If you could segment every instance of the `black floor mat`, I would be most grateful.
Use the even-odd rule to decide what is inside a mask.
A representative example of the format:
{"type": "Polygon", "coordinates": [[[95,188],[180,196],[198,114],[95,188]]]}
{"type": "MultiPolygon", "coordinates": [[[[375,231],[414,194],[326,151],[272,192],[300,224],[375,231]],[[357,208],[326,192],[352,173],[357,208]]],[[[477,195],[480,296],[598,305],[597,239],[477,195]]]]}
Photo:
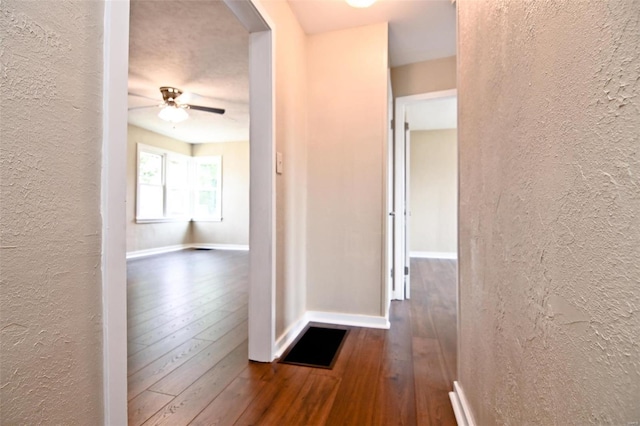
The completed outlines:
{"type": "Polygon", "coordinates": [[[320,368],[332,369],[348,330],[344,329],[310,326],[305,330],[303,334],[285,354],[280,361],[282,363],[292,364],[320,368]]]}

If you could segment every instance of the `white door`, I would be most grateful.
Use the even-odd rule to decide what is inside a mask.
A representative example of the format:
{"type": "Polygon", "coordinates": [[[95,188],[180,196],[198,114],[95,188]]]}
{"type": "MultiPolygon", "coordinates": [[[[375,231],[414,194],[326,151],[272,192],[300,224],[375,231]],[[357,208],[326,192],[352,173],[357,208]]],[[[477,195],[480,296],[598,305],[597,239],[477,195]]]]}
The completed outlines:
{"type": "Polygon", "coordinates": [[[394,139],[393,162],[394,166],[393,175],[394,176],[393,211],[394,246],[393,253],[393,284],[392,299],[397,300],[404,300],[407,296],[405,291],[406,287],[406,277],[408,273],[408,263],[407,236],[406,221],[407,215],[406,198],[407,184],[408,178],[406,172],[406,161],[407,157],[405,139],[405,108],[400,109],[396,108],[396,112],[394,122],[394,139]]]}
{"type": "Polygon", "coordinates": [[[386,233],[386,251],[387,255],[386,272],[388,298],[387,302],[395,298],[396,287],[394,277],[395,243],[395,217],[396,213],[394,207],[395,176],[394,143],[392,120],[390,120],[389,125],[390,129],[389,132],[387,166],[388,173],[387,188],[387,214],[386,233]]]}
{"type": "Polygon", "coordinates": [[[410,198],[410,131],[409,122],[404,122],[404,142],[405,148],[404,165],[405,163],[404,172],[405,187],[404,202],[404,252],[404,295],[406,299],[410,299],[410,272],[410,223],[411,219],[410,198]]]}

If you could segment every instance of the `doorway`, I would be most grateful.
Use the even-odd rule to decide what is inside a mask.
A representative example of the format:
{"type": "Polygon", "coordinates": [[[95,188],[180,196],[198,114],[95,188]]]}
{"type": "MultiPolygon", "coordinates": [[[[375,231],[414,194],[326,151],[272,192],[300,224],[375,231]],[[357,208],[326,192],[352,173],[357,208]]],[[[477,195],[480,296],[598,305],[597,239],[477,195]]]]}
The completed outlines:
{"type": "MultiPolygon", "coordinates": [[[[125,222],[126,172],[127,98],[129,26],[129,1],[106,1],[105,5],[103,118],[102,201],[103,231],[102,270],[103,292],[103,351],[105,424],[127,424],[127,382],[125,222]]],[[[250,33],[250,113],[252,118],[250,128],[250,225],[249,340],[248,357],[253,360],[267,362],[273,360],[274,332],[273,296],[274,278],[274,176],[273,63],[272,34],[273,25],[259,5],[255,5],[249,0],[225,2],[250,33]]]]}
{"type": "MultiPolygon", "coordinates": [[[[420,193],[417,215],[413,214],[412,207],[411,140],[413,135],[419,137],[421,148],[425,148],[422,140],[434,137],[422,132],[431,132],[457,128],[457,91],[455,89],[395,98],[393,160],[392,167],[388,176],[390,186],[393,190],[393,209],[390,213],[393,217],[393,234],[392,243],[387,247],[388,255],[392,260],[388,274],[392,279],[390,300],[402,300],[410,298],[411,286],[411,274],[410,259],[413,251],[414,257],[457,258],[457,159],[450,166],[448,176],[454,176],[454,180],[448,179],[446,188],[433,194],[437,187],[425,188],[430,182],[423,182],[416,192],[420,193]],[[442,198],[448,198],[442,206],[442,198]]],[[[428,147],[419,151],[420,155],[427,155],[425,161],[440,164],[428,147]]],[[[414,184],[425,179],[432,181],[438,175],[416,177],[414,172],[414,184]]],[[[454,159],[457,142],[454,137],[454,141],[444,144],[454,149],[454,159]]],[[[425,169],[430,172],[432,168],[425,164],[425,169]]],[[[441,149],[439,153],[445,155],[441,149]]]]}

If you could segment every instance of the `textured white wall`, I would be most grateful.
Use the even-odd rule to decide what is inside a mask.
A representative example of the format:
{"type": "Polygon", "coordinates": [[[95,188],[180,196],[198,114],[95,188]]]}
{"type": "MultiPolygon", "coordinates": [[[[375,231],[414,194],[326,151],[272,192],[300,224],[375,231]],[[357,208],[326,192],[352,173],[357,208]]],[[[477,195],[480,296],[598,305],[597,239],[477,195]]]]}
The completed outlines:
{"type": "Polygon", "coordinates": [[[640,3],[634,0],[563,2],[480,1],[458,0],[459,50],[460,254],[460,329],[459,378],[479,425],[508,424],[571,425],[607,424],[624,425],[640,421],[640,181],[640,3]]]}
{"type": "Polygon", "coordinates": [[[192,243],[191,223],[187,221],[177,222],[149,223],[136,223],[137,147],[138,143],[156,147],[188,156],[192,156],[192,145],[172,138],[149,131],[129,124],[128,129],[127,162],[127,210],[126,214],[127,234],[126,248],[128,252],[192,243]]]}
{"type": "Polygon", "coordinates": [[[441,252],[456,253],[458,244],[457,237],[457,196],[458,192],[457,181],[457,129],[445,129],[425,131],[410,131],[410,187],[410,226],[409,243],[411,252],[441,252]]]}
{"type": "Polygon", "coordinates": [[[0,6],[0,119],[0,417],[2,424],[102,424],[102,388],[101,250],[100,185],[102,136],[102,53],[103,3],[82,1],[39,2],[2,0],[0,6]]]}
{"type": "Polygon", "coordinates": [[[309,97],[308,212],[307,220],[308,310],[380,316],[382,307],[383,224],[386,219],[384,200],[384,173],[387,130],[387,89],[388,67],[387,57],[388,29],[386,23],[309,36],[307,56],[309,97]]]}
{"type": "Polygon", "coordinates": [[[249,150],[249,141],[239,142],[213,143],[193,145],[193,157],[220,155],[222,159],[222,214],[223,220],[217,222],[201,221],[192,223],[192,235],[193,243],[216,244],[228,244],[249,245],[249,179],[250,175],[249,150]]]}

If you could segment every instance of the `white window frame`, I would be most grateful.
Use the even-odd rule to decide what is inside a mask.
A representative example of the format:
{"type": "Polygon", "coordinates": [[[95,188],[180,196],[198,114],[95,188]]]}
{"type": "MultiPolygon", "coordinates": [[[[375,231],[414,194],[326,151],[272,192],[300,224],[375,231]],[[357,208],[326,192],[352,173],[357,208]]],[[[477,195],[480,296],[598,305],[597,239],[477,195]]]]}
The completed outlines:
{"type": "MultiPolygon", "coordinates": [[[[189,188],[192,188],[191,169],[191,157],[156,147],[138,143],[137,145],[136,168],[136,223],[149,223],[172,222],[182,222],[191,220],[190,212],[184,216],[169,216],[167,213],[167,196],[168,192],[167,177],[167,162],[168,158],[179,158],[187,161],[189,177],[189,188]],[[162,157],[162,164],[161,168],[162,178],[163,206],[163,216],[154,218],[152,217],[140,217],[140,189],[141,185],[139,177],[141,152],[159,155],[162,157]]],[[[192,193],[189,193],[190,200],[189,204],[191,205],[192,193]]]]}
{"type": "Polygon", "coordinates": [[[222,156],[218,155],[212,156],[203,156],[193,157],[193,163],[194,167],[192,191],[193,189],[192,203],[193,221],[206,222],[218,222],[222,221],[222,194],[223,188],[222,181],[223,177],[222,168],[222,156]],[[217,162],[218,167],[217,169],[218,173],[216,181],[217,183],[215,190],[217,200],[216,205],[216,210],[214,214],[210,216],[198,216],[195,214],[196,210],[196,205],[199,193],[202,189],[199,187],[198,170],[198,165],[203,162],[217,162]]]}

